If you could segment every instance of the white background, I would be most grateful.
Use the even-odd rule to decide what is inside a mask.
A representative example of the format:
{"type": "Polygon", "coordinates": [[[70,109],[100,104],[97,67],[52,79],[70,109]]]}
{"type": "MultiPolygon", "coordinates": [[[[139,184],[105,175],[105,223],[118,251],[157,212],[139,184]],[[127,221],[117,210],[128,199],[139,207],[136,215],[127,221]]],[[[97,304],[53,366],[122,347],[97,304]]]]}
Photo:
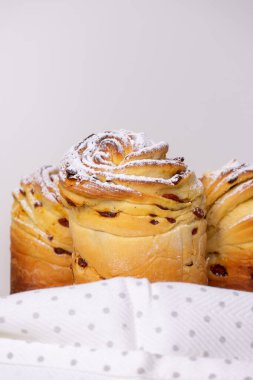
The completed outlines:
{"type": "Polygon", "coordinates": [[[122,128],[145,132],[155,140],[165,140],[169,142],[172,156],[183,155],[190,166],[200,175],[204,170],[217,167],[234,157],[244,161],[253,161],[252,145],[253,131],[253,1],[247,0],[194,1],[166,0],[79,0],[0,0],[0,158],[1,162],[0,187],[0,294],[5,294],[9,287],[9,229],[11,200],[11,191],[18,183],[21,176],[29,173],[42,164],[56,163],[68,148],[90,133],[101,130],[122,128]]]}

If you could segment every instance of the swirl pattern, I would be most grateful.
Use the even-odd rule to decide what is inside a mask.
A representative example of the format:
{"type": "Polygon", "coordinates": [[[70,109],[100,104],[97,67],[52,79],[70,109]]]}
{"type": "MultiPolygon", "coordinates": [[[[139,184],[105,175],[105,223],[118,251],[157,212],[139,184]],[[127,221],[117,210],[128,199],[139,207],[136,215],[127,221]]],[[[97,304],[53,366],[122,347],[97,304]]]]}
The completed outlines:
{"type": "Polygon", "coordinates": [[[183,158],[167,158],[168,144],[162,142],[155,144],[140,133],[119,130],[114,132],[108,131],[89,136],[68,152],[61,163],[59,188],[65,204],[69,208],[70,226],[74,244],[73,265],[75,282],[83,282],[122,275],[143,276],[153,281],[166,280],[179,280],[206,283],[204,254],[206,233],[203,186],[194,173],[187,168],[183,158]]]}
{"type": "Polygon", "coordinates": [[[205,189],[207,200],[207,219],[208,227],[207,231],[208,241],[207,245],[209,261],[208,268],[209,281],[211,285],[240,289],[253,290],[253,165],[246,164],[242,164],[235,160],[233,160],[219,170],[206,173],[203,178],[203,182],[205,189]]]}
{"type": "Polygon", "coordinates": [[[162,204],[167,203],[174,197],[173,202],[178,197],[181,204],[189,202],[200,195],[202,191],[202,186],[191,171],[187,169],[183,158],[170,159],[166,157],[168,150],[168,144],[162,142],[154,144],[142,134],[122,130],[114,132],[105,132],[90,136],[69,151],[62,162],[60,173],[60,189],[71,190],[70,198],[73,203],[79,206],[82,201],[79,195],[86,197],[100,197],[114,199],[128,198],[143,203],[148,203],[159,199],[162,204]],[[75,192],[77,197],[72,197],[75,192]]]}

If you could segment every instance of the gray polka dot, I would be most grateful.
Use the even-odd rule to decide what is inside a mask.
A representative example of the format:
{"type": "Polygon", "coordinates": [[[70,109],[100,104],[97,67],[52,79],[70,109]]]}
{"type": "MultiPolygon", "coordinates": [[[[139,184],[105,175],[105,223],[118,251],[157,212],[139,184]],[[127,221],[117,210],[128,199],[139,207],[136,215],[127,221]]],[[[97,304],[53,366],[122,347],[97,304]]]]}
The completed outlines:
{"type": "Polygon", "coordinates": [[[122,292],[120,294],[119,292],[119,296],[121,299],[125,299],[126,298],[126,294],[122,292]]]}
{"type": "Polygon", "coordinates": [[[142,286],[142,282],[140,281],[136,281],[136,285],[138,286],[142,286]]]}
{"type": "Polygon", "coordinates": [[[145,373],[145,369],[141,367],[142,368],[138,368],[137,371],[137,373],[140,374],[140,375],[145,373]]]}
{"type": "Polygon", "coordinates": [[[144,348],[145,347],[141,346],[138,348],[140,351],[144,351],[144,348]]]}
{"type": "Polygon", "coordinates": [[[107,286],[108,284],[104,279],[101,283],[102,286],[107,286]]]}
{"type": "Polygon", "coordinates": [[[37,359],[38,362],[43,362],[44,361],[44,357],[43,356],[39,356],[37,359]]]}
{"type": "Polygon", "coordinates": [[[160,327],[158,327],[155,329],[156,333],[161,333],[162,332],[162,328],[160,327]]]}
{"type": "Polygon", "coordinates": [[[23,300],[17,300],[16,303],[16,305],[21,305],[23,302],[23,300]]]}
{"type": "Polygon", "coordinates": [[[96,348],[92,348],[91,347],[90,352],[96,352],[98,350],[96,348]]]}
{"type": "Polygon", "coordinates": [[[172,317],[177,318],[178,317],[178,313],[176,311],[172,311],[171,314],[172,317]]]}
{"type": "Polygon", "coordinates": [[[231,364],[233,362],[229,359],[225,359],[224,362],[227,364],[231,364]]]}
{"type": "Polygon", "coordinates": [[[114,343],[112,341],[108,341],[106,345],[108,345],[106,346],[110,348],[113,347],[114,343]]]}
{"type": "Polygon", "coordinates": [[[249,376],[248,376],[243,379],[245,380],[253,380],[253,378],[249,376]]]}
{"type": "Polygon", "coordinates": [[[70,363],[71,366],[75,366],[77,364],[77,360],[76,359],[72,359],[70,362],[70,363]]]}
{"type": "Polygon", "coordinates": [[[128,330],[128,327],[126,323],[123,323],[122,325],[122,329],[126,330],[127,328],[128,330]]]}
{"type": "Polygon", "coordinates": [[[190,359],[188,360],[192,361],[196,361],[198,359],[194,356],[192,356],[188,358],[190,359]]]}
{"type": "Polygon", "coordinates": [[[179,346],[177,345],[173,345],[172,347],[173,351],[179,351],[179,346]]]}
{"type": "Polygon", "coordinates": [[[209,357],[210,356],[208,352],[206,351],[203,352],[203,357],[209,357]]]}
{"type": "Polygon", "coordinates": [[[211,380],[216,378],[216,374],[212,373],[208,376],[208,379],[211,380]]]}
{"type": "Polygon", "coordinates": [[[170,285],[167,285],[168,290],[169,289],[173,289],[173,286],[169,284],[170,285]]]}
{"type": "Polygon", "coordinates": [[[103,313],[108,314],[110,313],[110,309],[108,307],[104,307],[106,308],[103,308],[103,313]]]}
{"type": "Polygon", "coordinates": [[[111,367],[109,365],[105,365],[103,368],[104,371],[107,372],[111,370],[111,367]]]}
{"type": "Polygon", "coordinates": [[[205,322],[209,323],[211,320],[210,316],[206,316],[208,315],[204,316],[204,318],[203,318],[205,322]]]}
{"type": "Polygon", "coordinates": [[[143,316],[143,312],[142,311],[138,311],[136,314],[136,315],[137,318],[141,318],[143,316]]]}
{"type": "Polygon", "coordinates": [[[5,318],[4,317],[0,317],[0,323],[5,323],[5,318]]]}
{"type": "Polygon", "coordinates": [[[201,286],[200,291],[205,292],[207,292],[207,288],[203,287],[202,288],[201,286]]]}
{"type": "Polygon", "coordinates": [[[94,330],[95,326],[94,324],[90,323],[88,326],[89,331],[90,330],[94,330]]]}
{"type": "Polygon", "coordinates": [[[73,286],[74,285],[68,287],[69,290],[74,290],[76,288],[73,286]]]}
{"type": "Polygon", "coordinates": [[[252,349],[253,347],[253,343],[252,341],[250,345],[251,347],[252,349]]]}
{"type": "Polygon", "coordinates": [[[12,359],[14,355],[12,354],[14,353],[10,352],[7,354],[7,358],[10,359],[12,359]]]}
{"type": "Polygon", "coordinates": [[[242,326],[242,322],[241,321],[237,321],[235,324],[237,328],[241,328],[242,326]]]}
{"type": "Polygon", "coordinates": [[[55,334],[56,333],[60,333],[61,332],[61,328],[59,326],[55,326],[54,329],[55,334]]]}
{"type": "Polygon", "coordinates": [[[155,300],[158,300],[159,299],[159,295],[153,295],[153,297],[151,297],[155,300]]]}
{"type": "Polygon", "coordinates": [[[38,314],[40,313],[34,312],[33,314],[33,318],[36,319],[38,319],[40,315],[38,314]]]}
{"type": "Polygon", "coordinates": [[[76,347],[81,347],[81,343],[79,342],[75,342],[74,345],[76,347]]]}
{"type": "Polygon", "coordinates": [[[52,301],[57,301],[58,300],[58,296],[54,296],[52,297],[51,298],[52,301]]]}
{"type": "Polygon", "coordinates": [[[122,356],[127,356],[128,354],[128,352],[126,351],[122,351],[121,355],[122,353],[122,356]]]}
{"type": "Polygon", "coordinates": [[[28,332],[28,330],[26,329],[21,329],[21,331],[23,334],[27,334],[28,332]]]}
{"type": "Polygon", "coordinates": [[[190,337],[194,337],[196,334],[194,330],[189,330],[189,335],[190,337]]]}
{"type": "Polygon", "coordinates": [[[92,298],[92,294],[90,293],[86,293],[85,296],[85,298],[89,299],[92,298]]]}
{"type": "Polygon", "coordinates": [[[76,314],[76,311],[74,309],[70,309],[68,312],[69,315],[72,316],[76,314]]]}
{"type": "Polygon", "coordinates": [[[176,372],[174,372],[172,376],[174,378],[179,378],[180,377],[180,373],[176,372]]]}
{"type": "Polygon", "coordinates": [[[186,297],[186,302],[191,303],[192,302],[192,298],[190,297],[186,297]]]}
{"type": "Polygon", "coordinates": [[[239,296],[240,295],[237,291],[233,291],[233,295],[235,296],[239,296]]]}
{"type": "Polygon", "coordinates": [[[219,340],[221,343],[225,343],[226,342],[226,338],[223,336],[222,335],[219,339],[219,340]]]}
{"type": "Polygon", "coordinates": [[[162,357],[162,355],[160,354],[155,354],[155,358],[157,359],[161,359],[162,357]]]}
{"type": "Polygon", "coordinates": [[[223,308],[225,307],[225,302],[221,301],[220,303],[219,301],[219,306],[223,308]]]}

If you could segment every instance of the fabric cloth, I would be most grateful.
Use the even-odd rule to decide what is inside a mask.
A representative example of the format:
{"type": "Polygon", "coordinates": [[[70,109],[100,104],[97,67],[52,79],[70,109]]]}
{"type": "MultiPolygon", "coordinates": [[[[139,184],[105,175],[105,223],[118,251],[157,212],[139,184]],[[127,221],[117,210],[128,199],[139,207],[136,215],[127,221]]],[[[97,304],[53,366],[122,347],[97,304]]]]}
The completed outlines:
{"type": "Polygon", "coordinates": [[[0,378],[7,380],[24,379],[52,380],[98,380],[123,379],[168,380],[172,379],[185,380],[253,380],[253,294],[249,293],[181,283],[158,283],[150,284],[146,279],[118,278],[89,284],[20,293],[0,299],[0,378]]]}

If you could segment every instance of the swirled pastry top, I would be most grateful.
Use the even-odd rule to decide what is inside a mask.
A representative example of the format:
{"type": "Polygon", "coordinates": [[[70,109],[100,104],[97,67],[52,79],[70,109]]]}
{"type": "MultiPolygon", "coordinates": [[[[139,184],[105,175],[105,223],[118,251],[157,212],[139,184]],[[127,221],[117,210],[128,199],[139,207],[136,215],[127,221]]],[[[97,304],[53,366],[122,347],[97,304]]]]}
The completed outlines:
{"type": "Polygon", "coordinates": [[[70,254],[72,247],[72,242],[69,231],[68,210],[65,209],[61,201],[61,197],[59,192],[58,185],[59,180],[58,169],[52,166],[44,166],[30,176],[23,178],[18,189],[13,192],[14,199],[15,199],[12,212],[12,217],[19,225],[24,230],[46,244],[56,248],[56,252],[70,254]]]}
{"type": "Polygon", "coordinates": [[[208,209],[219,200],[226,194],[233,203],[234,201],[231,197],[245,194],[245,190],[253,186],[253,165],[244,163],[242,164],[236,160],[232,160],[220,169],[215,171],[206,172],[203,177],[202,181],[204,185],[207,201],[207,209],[208,209]]]}
{"type": "Polygon", "coordinates": [[[176,208],[186,208],[197,198],[201,196],[203,192],[202,185],[193,172],[188,169],[182,158],[171,159],[167,157],[168,144],[163,142],[155,144],[141,133],[135,133],[123,130],[119,130],[90,135],[68,152],[61,163],[60,170],[60,181],[59,186],[62,194],[71,206],[81,206],[87,203],[87,198],[91,199],[122,200],[146,204],[158,204],[162,207],[176,208]]]}

